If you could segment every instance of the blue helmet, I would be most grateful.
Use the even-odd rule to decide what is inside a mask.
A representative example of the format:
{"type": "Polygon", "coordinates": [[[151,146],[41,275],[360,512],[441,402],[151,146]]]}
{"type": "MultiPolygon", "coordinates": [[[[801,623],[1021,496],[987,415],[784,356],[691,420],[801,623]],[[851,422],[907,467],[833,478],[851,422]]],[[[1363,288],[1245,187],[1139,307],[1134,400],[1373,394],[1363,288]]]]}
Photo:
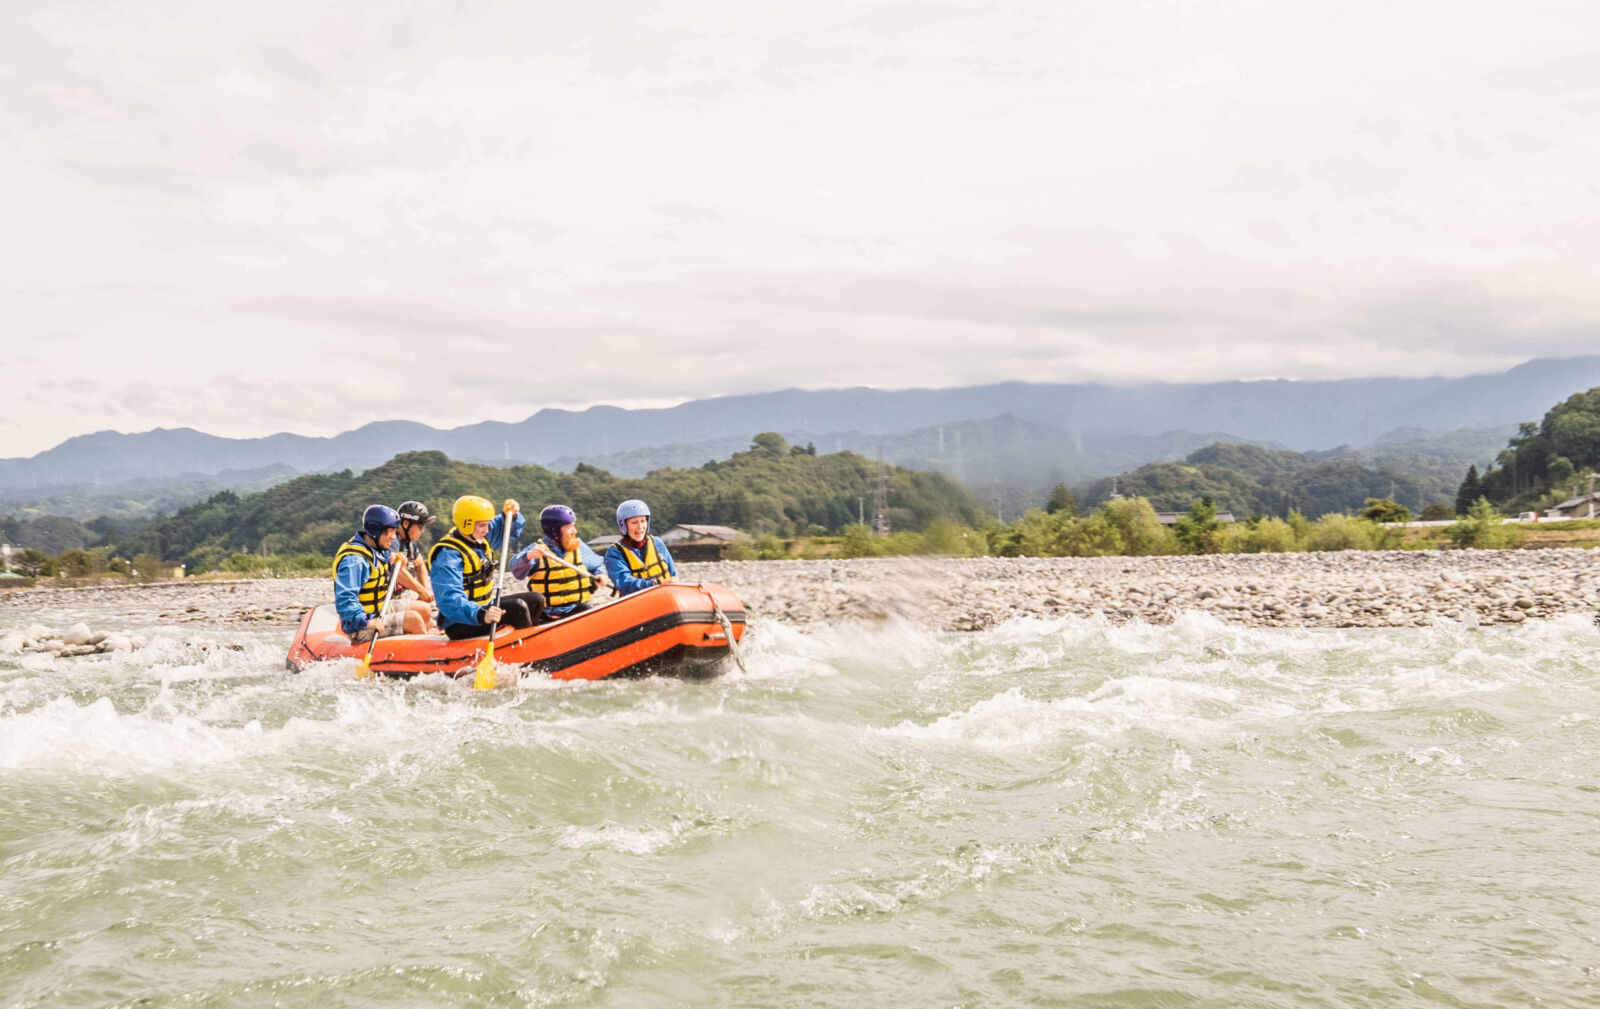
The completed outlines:
{"type": "Polygon", "coordinates": [[[650,517],[651,512],[647,504],[641,500],[635,499],[630,499],[621,503],[616,510],[616,519],[619,532],[626,536],[626,523],[628,519],[639,516],[650,517]]]}
{"type": "Polygon", "coordinates": [[[386,529],[400,527],[400,515],[393,509],[380,504],[374,504],[365,509],[362,518],[362,531],[373,540],[378,540],[386,529]]]}
{"type": "Polygon", "coordinates": [[[552,540],[559,542],[560,532],[563,526],[576,522],[576,516],[574,510],[564,505],[550,505],[542,510],[539,517],[540,527],[543,534],[552,540]]]}

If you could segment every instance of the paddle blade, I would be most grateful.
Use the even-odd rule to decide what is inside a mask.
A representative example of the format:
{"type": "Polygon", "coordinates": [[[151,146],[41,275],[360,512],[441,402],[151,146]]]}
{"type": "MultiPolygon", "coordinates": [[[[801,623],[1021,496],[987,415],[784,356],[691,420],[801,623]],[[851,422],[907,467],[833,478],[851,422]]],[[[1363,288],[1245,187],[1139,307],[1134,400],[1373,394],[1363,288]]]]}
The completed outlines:
{"type": "Polygon", "coordinates": [[[477,668],[474,679],[474,690],[485,690],[494,689],[497,685],[497,673],[493,658],[493,642],[492,637],[484,656],[477,668]]]}
{"type": "Polygon", "coordinates": [[[358,667],[356,674],[356,678],[362,680],[372,678],[371,660],[372,656],[370,650],[364,657],[358,667]]]}

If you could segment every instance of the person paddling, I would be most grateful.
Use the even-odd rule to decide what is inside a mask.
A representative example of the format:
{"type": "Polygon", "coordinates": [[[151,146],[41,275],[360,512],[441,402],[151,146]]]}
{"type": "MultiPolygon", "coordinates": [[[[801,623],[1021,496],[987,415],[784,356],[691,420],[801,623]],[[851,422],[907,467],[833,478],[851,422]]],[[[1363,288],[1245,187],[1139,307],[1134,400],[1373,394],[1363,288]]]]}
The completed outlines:
{"type": "Polygon", "coordinates": [[[545,601],[542,622],[555,620],[589,609],[595,585],[608,586],[612,583],[603,570],[604,561],[577,535],[575,511],[566,505],[549,505],[540,514],[541,537],[511,560],[510,571],[514,578],[527,580],[528,590],[540,593],[545,601]]]}
{"type": "Polygon", "coordinates": [[[381,612],[397,565],[391,549],[398,534],[400,519],[395,510],[375,503],[363,511],[361,531],[340,547],[334,558],[335,605],[343,632],[355,643],[406,633],[419,634],[426,630],[423,620],[408,609],[391,607],[388,614],[381,612]]]}
{"type": "Polygon", "coordinates": [[[452,508],[453,527],[433,546],[429,554],[430,578],[440,613],[440,625],[451,640],[491,635],[493,624],[524,628],[534,626],[544,605],[543,597],[534,591],[501,596],[497,606],[493,602],[498,566],[492,544],[502,538],[510,521],[509,533],[512,538],[519,536],[525,523],[517,501],[507,499],[504,514],[497,513],[489,500],[471,494],[458,499],[452,508]]]}
{"type": "Polygon", "coordinates": [[[609,548],[605,556],[606,571],[619,594],[625,596],[674,579],[677,575],[675,564],[664,542],[649,533],[651,511],[643,500],[631,499],[620,503],[615,518],[623,539],[609,548]]]}
{"type": "Polygon", "coordinates": [[[399,533],[394,548],[398,562],[397,575],[399,587],[413,592],[416,598],[404,600],[407,606],[420,615],[425,625],[431,625],[434,597],[420,541],[426,526],[436,518],[424,503],[411,500],[402,503],[397,510],[400,521],[399,533]]]}

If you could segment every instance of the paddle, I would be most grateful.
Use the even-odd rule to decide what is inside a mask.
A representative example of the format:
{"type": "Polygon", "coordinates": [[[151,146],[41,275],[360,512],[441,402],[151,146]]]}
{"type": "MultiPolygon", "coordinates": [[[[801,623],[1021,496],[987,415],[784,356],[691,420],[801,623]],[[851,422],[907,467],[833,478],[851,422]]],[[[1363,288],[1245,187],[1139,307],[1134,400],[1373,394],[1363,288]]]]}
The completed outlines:
{"type": "MultiPolygon", "coordinates": [[[[577,572],[589,576],[592,580],[595,576],[585,568],[572,564],[560,556],[549,551],[548,544],[546,546],[545,558],[555,563],[577,572]]],[[[613,596],[618,595],[618,591],[614,585],[608,585],[613,596]]]]}
{"type": "MultiPolygon", "coordinates": [[[[356,679],[367,679],[372,677],[371,663],[377,641],[382,633],[381,629],[375,632],[366,654],[358,668],[356,674],[356,679]]],[[[398,570],[393,570],[378,614],[378,620],[384,620],[393,593],[398,582],[398,570]]]]}
{"type": "MultiPolygon", "coordinates": [[[[497,674],[493,659],[494,637],[498,621],[490,624],[489,642],[485,653],[476,670],[473,689],[480,690],[494,689],[497,685],[497,674]]],[[[490,607],[496,607],[501,594],[506,566],[506,555],[509,548],[511,511],[507,508],[503,513],[503,534],[500,569],[490,607]]]]}

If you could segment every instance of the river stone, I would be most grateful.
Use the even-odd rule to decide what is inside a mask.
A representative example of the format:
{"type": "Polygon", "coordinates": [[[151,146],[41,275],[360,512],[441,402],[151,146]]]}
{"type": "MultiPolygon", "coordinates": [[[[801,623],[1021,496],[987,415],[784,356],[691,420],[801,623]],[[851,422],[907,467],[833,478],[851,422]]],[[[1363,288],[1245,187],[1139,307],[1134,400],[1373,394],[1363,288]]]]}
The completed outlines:
{"type": "Polygon", "coordinates": [[[89,644],[93,635],[87,624],[81,622],[73,625],[63,634],[61,639],[66,645],[75,646],[89,644]]]}
{"type": "Polygon", "coordinates": [[[28,627],[22,632],[24,636],[35,641],[46,640],[53,637],[53,631],[44,625],[36,624],[28,627]]]}
{"type": "Polygon", "coordinates": [[[0,638],[0,654],[16,654],[22,652],[28,640],[21,634],[13,633],[0,638]]]}
{"type": "Polygon", "coordinates": [[[87,644],[95,645],[99,645],[110,637],[110,632],[95,632],[89,639],[87,644]]]}
{"type": "Polygon", "coordinates": [[[99,645],[99,650],[104,652],[125,651],[131,651],[134,647],[132,640],[127,636],[112,634],[106,637],[99,645]]]}

